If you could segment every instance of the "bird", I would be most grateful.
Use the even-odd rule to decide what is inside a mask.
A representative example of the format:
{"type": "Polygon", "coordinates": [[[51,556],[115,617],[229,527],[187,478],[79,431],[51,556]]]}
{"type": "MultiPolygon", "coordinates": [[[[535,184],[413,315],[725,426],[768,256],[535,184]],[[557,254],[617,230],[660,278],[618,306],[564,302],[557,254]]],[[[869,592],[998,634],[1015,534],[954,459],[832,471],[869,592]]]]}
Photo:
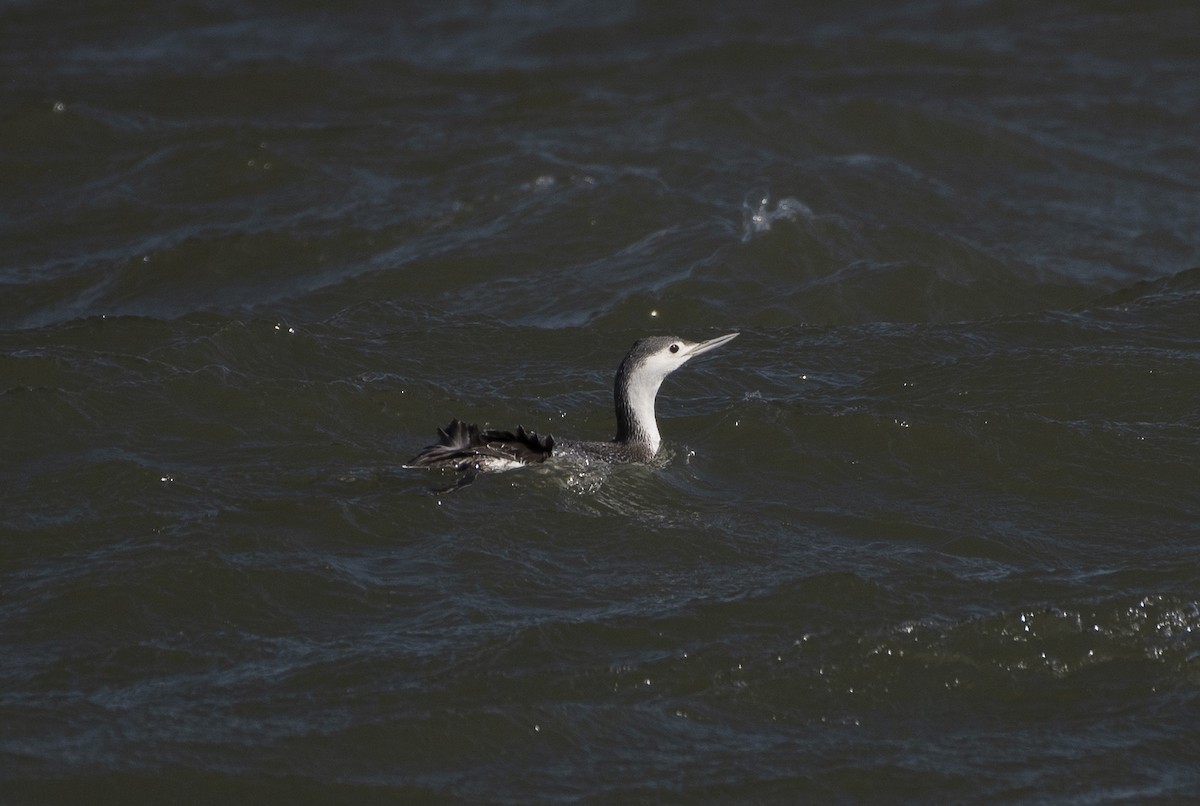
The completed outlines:
{"type": "Polygon", "coordinates": [[[504,471],[545,462],[553,457],[567,457],[606,463],[649,463],[656,457],[662,442],[655,414],[655,399],[664,379],[691,359],[726,344],[740,334],[736,332],[699,342],[693,342],[672,336],[649,336],[635,342],[618,367],[614,383],[614,405],[617,425],[615,437],[608,441],[556,440],[552,435],[541,436],[520,426],[514,431],[484,429],[455,419],[445,428],[438,428],[438,442],[424,448],[403,466],[410,468],[450,469],[471,474],[504,471]]]}

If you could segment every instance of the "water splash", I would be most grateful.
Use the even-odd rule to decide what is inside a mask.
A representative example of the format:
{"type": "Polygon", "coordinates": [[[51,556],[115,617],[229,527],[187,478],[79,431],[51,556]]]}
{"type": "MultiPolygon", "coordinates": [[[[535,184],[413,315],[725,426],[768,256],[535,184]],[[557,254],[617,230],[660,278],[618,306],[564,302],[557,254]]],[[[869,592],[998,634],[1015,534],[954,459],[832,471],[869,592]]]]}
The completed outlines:
{"type": "Polygon", "coordinates": [[[770,198],[769,193],[753,191],[748,194],[743,202],[743,219],[742,242],[747,242],[755,236],[770,230],[773,223],[780,220],[793,221],[799,218],[811,218],[813,214],[809,207],[793,197],[785,197],[777,202],[774,209],[770,208],[770,198]]]}

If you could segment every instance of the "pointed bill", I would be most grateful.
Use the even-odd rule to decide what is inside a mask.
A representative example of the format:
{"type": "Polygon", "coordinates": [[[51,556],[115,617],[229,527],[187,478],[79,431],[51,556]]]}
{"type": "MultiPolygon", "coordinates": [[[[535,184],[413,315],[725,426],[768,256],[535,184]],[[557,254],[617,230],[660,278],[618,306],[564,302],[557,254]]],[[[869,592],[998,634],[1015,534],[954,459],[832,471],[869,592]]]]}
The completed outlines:
{"type": "Polygon", "coordinates": [[[687,347],[687,354],[689,359],[696,356],[712,350],[725,344],[737,337],[739,333],[735,332],[718,337],[687,347]]]}

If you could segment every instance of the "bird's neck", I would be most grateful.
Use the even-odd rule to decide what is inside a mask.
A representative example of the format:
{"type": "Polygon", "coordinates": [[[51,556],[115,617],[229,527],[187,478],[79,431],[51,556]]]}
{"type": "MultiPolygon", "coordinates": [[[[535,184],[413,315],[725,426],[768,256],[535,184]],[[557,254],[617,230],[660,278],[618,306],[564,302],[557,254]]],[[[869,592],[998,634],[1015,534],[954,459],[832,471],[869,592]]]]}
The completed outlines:
{"type": "Polygon", "coordinates": [[[652,456],[656,454],[661,444],[655,413],[655,401],[662,379],[629,378],[622,373],[617,376],[614,392],[617,427],[616,442],[646,448],[652,456]]]}

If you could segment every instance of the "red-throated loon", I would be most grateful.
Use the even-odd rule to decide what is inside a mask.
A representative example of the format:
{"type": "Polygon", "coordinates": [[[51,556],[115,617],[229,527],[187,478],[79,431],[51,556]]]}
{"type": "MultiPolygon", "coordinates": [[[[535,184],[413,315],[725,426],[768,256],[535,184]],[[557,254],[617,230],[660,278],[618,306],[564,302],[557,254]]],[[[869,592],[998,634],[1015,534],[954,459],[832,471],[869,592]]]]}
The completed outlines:
{"type": "Polygon", "coordinates": [[[518,426],[517,432],[486,430],[454,420],[447,428],[438,430],[439,443],[427,447],[406,463],[405,467],[449,468],[479,472],[499,471],[543,462],[552,456],[571,456],[606,462],[648,463],[657,455],[661,442],[655,415],[655,398],[663,380],[690,359],[732,341],[739,333],[732,333],[699,343],[668,336],[653,336],[637,341],[619,366],[614,383],[614,396],[617,430],[615,438],[607,442],[555,440],[552,436],[541,437],[518,426]]]}

